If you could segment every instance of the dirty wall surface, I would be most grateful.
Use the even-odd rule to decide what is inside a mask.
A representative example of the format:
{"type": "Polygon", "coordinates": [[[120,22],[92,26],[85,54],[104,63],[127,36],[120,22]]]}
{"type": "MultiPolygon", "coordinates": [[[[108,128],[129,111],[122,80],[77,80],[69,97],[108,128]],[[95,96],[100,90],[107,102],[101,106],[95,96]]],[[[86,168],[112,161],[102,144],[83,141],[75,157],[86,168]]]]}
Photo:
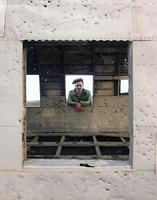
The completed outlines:
{"type": "MultiPolygon", "coordinates": [[[[155,0],[147,1],[143,0],[139,1],[107,1],[106,6],[100,1],[88,1],[88,4],[83,1],[64,1],[64,3],[60,1],[46,1],[28,1],[8,0],[6,12],[6,17],[5,32],[3,24],[0,20],[0,26],[1,36],[5,33],[5,37],[1,37],[0,41],[0,82],[1,91],[0,108],[1,112],[0,117],[0,192],[2,200],[27,199],[39,200],[44,198],[50,200],[55,199],[111,199],[116,200],[133,199],[156,200],[156,192],[157,182],[155,173],[156,167],[156,139],[157,127],[156,123],[157,113],[156,107],[157,91],[156,83],[157,77],[156,58],[157,46],[156,13],[157,3],[155,0]],[[95,171],[83,168],[73,169],[66,167],[49,170],[45,166],[43,170],[23,168],[22,134],[23,130],[23,81],[22,70],[23,66],[22,57],[22,44],[21,39],[32,39],[36,40],[43,39],[63,39],[61,40],[69,39],[126,40],[133,41],[130,53],[132,62],[129,75],[131,82],[130,90],[131,94],[129,101],[130,113],[130,128],[132,135],[130,161],[131,169],[125,169],[118,170],[120,166],[110,171],[97,167],[95,171]]],[[[0,1],[0,6],[7,1],[0,1]]]]}
{"type": "Polygon", "coordinates": [[[142,199],[145,200],[156,199],[157,192],[155,188],[157,179],[154,173],[150,173],[146,172],[144,174],[139,172],[132,174],[134,173],[96,172],[59,172],[41,172],[37,172],[13,173],[1,173],[1,188],[0,186],[1,199],[6,200],[18,199],[27,200],[28,198],[34,200],[41,199],[54,200],[68,199],[71,200],[75,199],[82,200],[80,199],[102,200],[106,199],[111,200],[138,200],[142,199]]]}
{"type": "MultiPolygon", "coordinates": [[[[101,95],[94,97],[94,105],[90,108],[86,108],[86,112],[77,114],[73,109],[66,106],[65,103],[66,101],[64,96],[43,96],[41,100],[41,104],[40,108],[28,108],[27,111],[27,125],[28,131],[41,132],[39,131],[46,132],[53,132],[51,131],[58,132],[79,132],[83,134],[90,132],[116,131],[123,132],[128,132],[128,96],[105,96],[101,95]]],[[[105,89],[104,92],[105,94],[105,89]]]]}
{"type": "MultiPolygon", "coordinates": [[[[25,40],[74,40],[137,40],[140,38],[143,40],[152,40],[156,39],[156,23],[157,19],[156,12],[157,2],[154,0],[149,1],[143,0],[121,0],[117,1],[115,0],[109,1],[111,0],[104,1],[100,0],[96,1],[92,0],[84,1],[69,0],[61,1],[58,0],[54,1],[52,0],[48,1],[40,0],[42,1],[34,0],[1,0],[1,6],[3,6],[7,3],[7,10],[2,15],[6,22],[5,25],[5,36],[9,38],[15,38],[25,40]]],[[[4,28],[2,22],[1,25],[4,28]]]]}

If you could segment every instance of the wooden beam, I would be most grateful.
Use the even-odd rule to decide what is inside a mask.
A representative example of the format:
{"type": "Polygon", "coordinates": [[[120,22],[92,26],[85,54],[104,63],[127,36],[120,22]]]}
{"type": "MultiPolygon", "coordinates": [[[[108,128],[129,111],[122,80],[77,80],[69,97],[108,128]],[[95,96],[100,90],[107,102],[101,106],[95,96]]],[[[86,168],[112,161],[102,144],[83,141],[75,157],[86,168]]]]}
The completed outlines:
{"type": "MultiPolygon", "coordinates": [[[[128,143],[120,142],[96,142],[95,140],[95,143],[91,142],[62,142],[58,143],[56,142],[28,142],[27,145],[30,146],[40,146],[38,147],[45,146],[58,146],[58,148],[60,149],[59,147],[65,146],[70,147],[78,147],[95,146],[99,147],[97,146],[110,147],[119,147],[126,146],[127,148],[128,143]]],[[[62,136],[63,139],[66,136],[62,136]]],[[[99,151],[98,148],[96,149],[99,151]]],[[[101,153],[97,153],[99,154],[101,153]]]]}
{"type": "MultiPolygon", "coordinates": [[[[81,156],[83,155],[60,155],[59,158],[62,159],[97,159],[98,157],[97,155],[81,156]]],[[[129,156],[127,155],[102,155],[101,157],[100,155],[99,159],[110,160],[128,160],[129,158],[129,156]]],[[[41,155],[37,154],[39,155],[29,155],[28,158],[49,158],[53,159],[51,158],[56,158],[56,156],[54,155],[49,155],[39,154],[41,155]]]]}
{"type": "Polygon", "coordinates": [[[65,136],[62,136],[59,144],[55,155],[57,157],[59,157],[61,152],[62,146],[65,139],[65,136]]]}
{"type": "Polygon", "coordinates": [[[98,136],[102,136],[117,137],[129,138],[129,133],[126,131],[112,132],[112,131],[96,132],[45,132],[47,131],[43,132],[34,132],[28,131],[27,133],[27,137],[30,137],[38,135],[39,136],[49,137],[50,136],[74,136],[78,137],[80,136],[84,137],[85,136],[94,136],[92,135],[98,136]]]}
{"type": "Polygon", "coordinates": [[[93,139],[95,147],[96,152],[99,158],[101,156],[101,152],[99,147],[99,143],[97,141],[96,136],[93,136],[93,139]]]}

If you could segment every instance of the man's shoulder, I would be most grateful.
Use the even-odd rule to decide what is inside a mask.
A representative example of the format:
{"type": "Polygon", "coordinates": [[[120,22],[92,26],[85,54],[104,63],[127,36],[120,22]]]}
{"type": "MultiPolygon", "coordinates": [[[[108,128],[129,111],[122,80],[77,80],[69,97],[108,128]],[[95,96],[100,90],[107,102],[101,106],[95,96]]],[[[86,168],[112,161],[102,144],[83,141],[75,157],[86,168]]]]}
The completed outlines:
{"type": "Polygon", "coordinates": [[[70,96],[71,94],[75,94],[75,91],[74,90],[70,90],[69,92],[70,96]]]}
{"type": "Polygon", "coordinates": [[[86,89],[84,89],[84,92],[88,94],[90,94],[90,91],[86,89]]]}

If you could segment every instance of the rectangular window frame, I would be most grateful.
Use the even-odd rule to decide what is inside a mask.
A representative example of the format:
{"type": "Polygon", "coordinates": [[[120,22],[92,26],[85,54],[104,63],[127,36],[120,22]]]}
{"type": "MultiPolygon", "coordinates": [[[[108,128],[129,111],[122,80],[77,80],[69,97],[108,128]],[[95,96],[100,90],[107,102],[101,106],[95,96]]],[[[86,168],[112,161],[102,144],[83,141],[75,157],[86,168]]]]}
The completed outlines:
{"type": "MultiPolygon", "coordinates": [[[[30,159],[26,159],[26,140],[27,130],[26,126],[27,126],[26,120],[25,120],[24,127],[24,137],[23,141],[24,151],[24,156],[23,167],[28,169],[29,168],[49,168],[53,169],[57,167],[58,168],[75,168],[83,170],[85,169],[89,170],[89,168],[93,170],[91,171],[99,170],[112,170],[114,171],[118,169],[118,170],[123,171],[123,170],[130,171],[132,167],[132,163],[133,157],[132,159],[133,145],[132,138],[133,128],[132,109],[133,101],[132,94],[133,94],[132,87],[132,43],[130,42],[128,46],[128,50],[129,70],[128,74],[129,78],[129,121],[132,121],[129,124],[130,141],[130,145],[129,160],[125,161],[115,160],[93,160],[95,159],[89,160],[70,160],[72,159],[66,160],[61,160],[63,161],[56,159],[44,159],[38,160],[30,159]]],[[[26,76],[26,71],[27,61],[26,56],[26,51],[24,48],[23,52],[24,52],[23,58],[24,56],[24,77],[26,76]]],[[[26,106],[25,108],[25,113],[24,111],[25,119],[26,119],[26,106]]],[[[26,96],[25,97],[25,91],[24,93],[24,97],[26,103],[26,96]]],[[[26,90],[25,85],[24,87],[24,91],[26,90]]],[[[25,77],[24,79],[26,82],[25,77]]]]}

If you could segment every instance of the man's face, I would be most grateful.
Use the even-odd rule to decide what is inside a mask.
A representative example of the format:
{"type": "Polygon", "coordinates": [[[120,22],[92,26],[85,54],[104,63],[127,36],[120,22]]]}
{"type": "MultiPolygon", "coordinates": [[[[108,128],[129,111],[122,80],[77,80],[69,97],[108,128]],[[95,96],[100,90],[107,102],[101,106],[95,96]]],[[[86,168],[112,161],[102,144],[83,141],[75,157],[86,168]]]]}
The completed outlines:
{"type": "Polygon", "coordinates": [[[75,86],[77,93],[81,94],[83,90],[84,86],[82,82],[79,82],[75,83],[75,86]]]}

